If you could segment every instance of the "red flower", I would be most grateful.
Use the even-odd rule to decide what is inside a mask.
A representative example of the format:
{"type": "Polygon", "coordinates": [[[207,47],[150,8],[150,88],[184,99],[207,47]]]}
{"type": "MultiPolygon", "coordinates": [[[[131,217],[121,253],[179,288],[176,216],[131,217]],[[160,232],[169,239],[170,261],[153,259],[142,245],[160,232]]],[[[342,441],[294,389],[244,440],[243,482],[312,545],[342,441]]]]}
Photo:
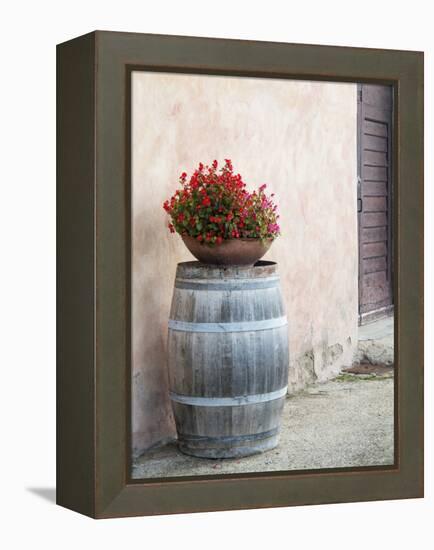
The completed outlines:
{"type": "Polygon", "coordinates": [[[169,228],[171,232],[177,232],[182,235],[189,235],[195,238],[200,242],[206,241],[211,246],[221,244],[224,240],[243,237],[275,239],[280,233],[280,228],[278,224],[277,206],[273,203],[273,195],[265,195],[266,184],[261,185],[257,191],[248,192],[240,174],[234,174],[231,159],[225,159],[224,165],[218,171],[218,164],[217,159],[205,167],[201,162],[188,180],[187,172],[182,172],[180,176],[181,189],[176,190],[173,196],[163,203],[163,208],[171,218],[169,228]],[[203,211],[203,207],[209,210],[203,211]],[[201,234],[197,235],[199,230],[201,234]]]}

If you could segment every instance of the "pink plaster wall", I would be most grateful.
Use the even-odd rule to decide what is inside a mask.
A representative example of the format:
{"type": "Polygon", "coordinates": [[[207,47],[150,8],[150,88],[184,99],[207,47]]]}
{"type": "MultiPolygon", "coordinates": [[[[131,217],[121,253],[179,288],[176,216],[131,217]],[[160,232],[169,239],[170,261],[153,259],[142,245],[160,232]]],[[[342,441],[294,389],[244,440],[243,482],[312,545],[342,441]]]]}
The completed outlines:
{"type": "Polygon", "coordinates": [[[132,139],[133,235],[132,274],[133,310],[132,314],[133,378],[133,446],[135,454],[175,433],[168,399],[165,354],[167,323],[176,263],[192,259],[178,235],[170,235],[167,229],[167,219],[160,205],[175,191],[180,171],[190,172],[198,163],[231,158],[235,168],[252,187],[267,182],[270,192],[275,192],[280,207],[282,234],[265,258],[278,262],[289,322],[290,354],[290,391],[294,391],[315,380],[325,380],[338,373],[342,365],[350,365],[357,340],[357,307],[356,124],[356,84],[309,82],[136,72],[133,76],[133,132],[132,139]]]}

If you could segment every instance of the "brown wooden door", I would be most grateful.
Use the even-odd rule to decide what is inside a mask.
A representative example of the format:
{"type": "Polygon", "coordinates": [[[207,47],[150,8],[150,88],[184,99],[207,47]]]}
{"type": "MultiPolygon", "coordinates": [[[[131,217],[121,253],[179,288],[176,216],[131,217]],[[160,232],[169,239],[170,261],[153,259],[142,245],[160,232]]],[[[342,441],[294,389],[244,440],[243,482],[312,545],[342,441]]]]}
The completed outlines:
{"type": "Polygon", "coordinates": [[[358,85],[358,202],[359,254],[359,317],[361,322],[388,312],[393,307],[392,278],[392,222],[391,147],[393,99],[391,86],[365,85],[358,85]]]}

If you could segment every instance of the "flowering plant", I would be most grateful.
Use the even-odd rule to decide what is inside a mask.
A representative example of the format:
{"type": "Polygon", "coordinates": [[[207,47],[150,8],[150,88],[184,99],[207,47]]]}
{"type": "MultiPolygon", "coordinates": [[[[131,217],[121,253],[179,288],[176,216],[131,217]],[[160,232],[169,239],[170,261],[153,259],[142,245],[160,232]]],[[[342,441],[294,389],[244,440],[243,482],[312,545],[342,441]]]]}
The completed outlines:
{"type": "Polygon", "coordinates": [[[189,236],[209,245],[218,245],[229,239],[246,238],[266,240],[272,240],[280,234],[280,228],[277,222],[279,217],[276,213],[277,207],[272,200],[273,194],[267,197],[265,193],[266,184],[261,185],[257,191],[248,192],[240,174],[234,174],[231,160],[225,158],[225,164],[218,172],[218,163],[215,159],[211,166],[204,166],[201,162],[188,181],[186,172],[182,173],[179,180],[182,187],[170,199],[164,202],[163,207],[170,217],[171,221],[168,226],[172,233],[177,232],[183,236],[189,236]]]}

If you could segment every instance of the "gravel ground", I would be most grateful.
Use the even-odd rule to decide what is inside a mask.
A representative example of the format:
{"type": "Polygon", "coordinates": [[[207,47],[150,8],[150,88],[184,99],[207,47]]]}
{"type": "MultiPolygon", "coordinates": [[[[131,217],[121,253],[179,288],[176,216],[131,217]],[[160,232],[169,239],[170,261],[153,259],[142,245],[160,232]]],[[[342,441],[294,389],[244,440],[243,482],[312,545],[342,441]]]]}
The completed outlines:
{"type": "Polygon", "coordinates": [[[384,465],[393,464],[394,431],[393,426],[393,370],[379,375],[365,375],[343,374],[330,382],[315,385],[296,395],[287,398],[283,414],[279,447],[265,453],[240,459],[202,459],[184,455],[177,450],[176,443],[171,443],[147,452],[134,461],[132,477],[139,479],[165,477],[256,472],[384,465]]]}

